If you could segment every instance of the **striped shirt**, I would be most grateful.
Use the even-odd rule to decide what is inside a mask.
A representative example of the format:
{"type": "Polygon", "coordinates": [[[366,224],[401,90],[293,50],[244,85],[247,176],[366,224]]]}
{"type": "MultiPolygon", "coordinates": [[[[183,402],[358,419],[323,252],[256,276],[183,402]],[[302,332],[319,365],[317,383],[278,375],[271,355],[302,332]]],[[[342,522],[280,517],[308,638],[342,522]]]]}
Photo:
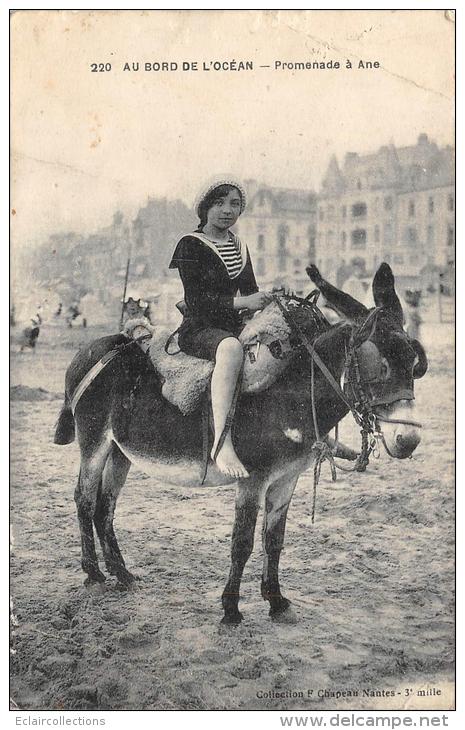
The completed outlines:
{"type": "Polygon", "coordinates": [[[212,241],[217,249],[219,255],[226,266],[230,279],[236,278],[239,274],[242,268],[242,257],[239,249],[234,239],[230,239],[227,241],[222,242],[216,241],[212,241]]]}

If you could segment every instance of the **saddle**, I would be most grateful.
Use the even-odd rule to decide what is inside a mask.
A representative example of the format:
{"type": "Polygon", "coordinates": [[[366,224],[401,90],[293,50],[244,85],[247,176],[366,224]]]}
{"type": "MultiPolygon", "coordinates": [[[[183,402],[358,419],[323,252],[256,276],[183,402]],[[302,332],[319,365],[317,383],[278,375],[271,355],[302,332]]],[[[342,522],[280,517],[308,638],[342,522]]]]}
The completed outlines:
{"type": "MultiPolygon", "coordinates": [[[[272,304],[263,311],[258,313],[246,324],[239,337],[245,352],[241,391],[250,394],[261,392],[269,387],[287,366],[294,353],[290,340],[291,332],[276,304],[272,304]]],[[[214,366],[214,362],[190,356],[181,351],[169,355],[164,349],[170,332],[157,329],[150,344],[149,353],[153,364],[164,380],[162,391],[164,397],[179,408],[185,416],[199,407],[209,383],[214,366]]]]}
{"type": "MultiPolygon", "coordinates": [[[[245,354],[241,388],[241,393],[254,394],[262,392],[271,386],[288,366],[297,351],[291,330],[278,304],[274,301],[266,309],[259,312],[246,324],[239,337],[244,349],[245,354]]],[[[191,413],[200,407],[211,378],[214,366],[214,362],[190,356],[178,350],[175,354],[166,353],[165,346],[170,334],[167,329],[155,328],[148,346],[148,353],[157,372],[161,375],[163,380],[162,395],[185,415],[191,413]]],[[[136,337],[141,331],[138,327],[133,330],[129,321],[124,329],[129,336],[136,337]]],[[[314,333],[315,337],[319,332],[317,327],[314,333]]]]}

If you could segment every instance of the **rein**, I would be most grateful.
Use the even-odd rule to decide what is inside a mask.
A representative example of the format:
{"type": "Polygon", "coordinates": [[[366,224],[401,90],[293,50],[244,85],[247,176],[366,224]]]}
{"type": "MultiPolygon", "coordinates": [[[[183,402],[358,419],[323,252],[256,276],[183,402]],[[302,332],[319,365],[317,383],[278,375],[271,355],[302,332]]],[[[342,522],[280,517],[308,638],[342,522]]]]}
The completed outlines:
{"type": "MultiPolygon", "coordinates": [[[[285,320],[298,337],[310,356],[311,360],[311,402],[313,423],[316,441],[311,449],[315,452],[312,516],[312,525],[314,521],[316,504],[316,490],[320,478],[322,462],[328,460],[331,471],[332,481],[337,481],[336,468],[344,472],[365,471],[372,452],[379,451],[378,440],[380,440],[389,456],[394,458],[387,445],[379,422],[408,425],[421,428],[421,424],[413,420],[393,419],[376,414],[373,410],[375,403],[370,401],[363,389],[356,352],[359,346],[370,339],[375,331],[378,314],[381,308],[377,307],[371,311],[359,327],[353,327],[343,369],[343,379],[350,383],[355,400],[352,404],[316,351],[315,345],[319,337],[312,343],[298,323],[294,321],[289,310],[285,307],[277,295],[275,299],[285,320]],[[321,437],[318,425],[315,394],[315,363],[337,395],[347,406],[355,421],[361,428],[361,449],[352,467],[344,467],[335,461],[335,455],[328,445],[321,437]],[[357,346],[357,336],[370,325],[370,331],[357,346]],[[349,377],[353,368],[355,372],[355,382],[349,377]]],[[[299,304],[315,308],[315,303],[303,299],[299,304]]],[[[336,443],[334,448],[336,452],[338,439],[336,425],[336,443]]]]}

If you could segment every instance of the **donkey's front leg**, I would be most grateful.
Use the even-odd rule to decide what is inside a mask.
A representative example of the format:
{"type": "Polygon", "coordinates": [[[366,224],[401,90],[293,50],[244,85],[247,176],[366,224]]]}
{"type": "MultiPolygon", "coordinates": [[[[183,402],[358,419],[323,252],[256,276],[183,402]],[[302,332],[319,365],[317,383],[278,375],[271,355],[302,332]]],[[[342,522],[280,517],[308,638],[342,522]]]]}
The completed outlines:
{"type": "Polygon", "coordinates": [[[263,480],[252,476],[247,479],[239,480],[237,491],[235,509],[235,520],[232,537],[231,561],[231,567],[228,580],[222,595],[222,603],[224,610],[224,616],[221,623],[226,624],[239,624],[243,618],[238,608],[240,583],[245,565],[252,552],[254,539],[254,534],[263,484],[263,480]]]}
{"type": "Polygon", "coordinates": [[[291,605],[288,599],[282,596],[278,576],[280,554],[283,546],[286,521],[288,509],[299,475],[295,473],[291,476],[285,475],[271,483],[266,493],[263,527],[263,542],[264,560],[261,590],[264,599],[270,602],[270,616],[275,617],[283,613],[291,605]]]}

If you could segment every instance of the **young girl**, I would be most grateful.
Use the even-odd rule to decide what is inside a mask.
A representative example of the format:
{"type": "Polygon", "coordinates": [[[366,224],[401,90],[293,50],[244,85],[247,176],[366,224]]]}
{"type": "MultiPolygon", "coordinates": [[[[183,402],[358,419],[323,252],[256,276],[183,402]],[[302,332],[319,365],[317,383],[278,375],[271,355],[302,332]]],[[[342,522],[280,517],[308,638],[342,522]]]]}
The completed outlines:
{"type": "Polygon", "coordinates": [[[270,301],[271,294],[259,292],[248,251],[237,236],[229,230],[236,222],[246,205],[246,196],[241,184],[232,180],[221,180],[211,185],[200,194],[196,208],[201,223],[195,232],[182,238],[177,245],[169,268],[178,268],[184,288],[186,310],[178,338],[179,346],[185,353],[215,362],[211,383],[211,395],[215,435],[211,455],[222,472],[236,478],[244,478],[250,476],[234,451],[229,424],[236,386],[243,363],[243,347],[237,338],[242,328],[240,310],[259,311],[270,301]]]}

